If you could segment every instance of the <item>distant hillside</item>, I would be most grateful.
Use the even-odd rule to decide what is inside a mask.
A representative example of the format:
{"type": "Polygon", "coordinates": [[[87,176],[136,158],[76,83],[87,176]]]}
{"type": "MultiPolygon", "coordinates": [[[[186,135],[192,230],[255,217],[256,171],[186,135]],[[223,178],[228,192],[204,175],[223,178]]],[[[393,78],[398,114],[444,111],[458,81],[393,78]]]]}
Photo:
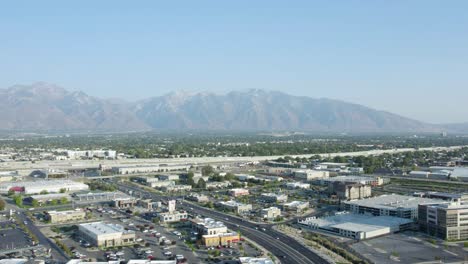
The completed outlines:
{"type": "Polygon", "coordinates": [[[211,93],[187,93],[177,92],[136,102],[131,104],[118,100],[106,100],[86,95],[82,92],[71,92],[51,84],[39,83],[31,85],[19,85],[6,89],[0,90],[0,130],[89,130],[128,131],[156,129],[243,130],[257,131],[262,130],[271,130],[282,131],[286,130],[328,132],[433,132],[445,129],[437,126],[424,123],[387,112],[375,110],[361,105],[328,99],[317,99],[308,97],[292,96],[284,93],[259,90],[237,91],[222,95],[211,93]]]}
{"type": "Polygon", "coordinates": [[[123,104],[119,104],[89,96],[81,92],[70,92],[57,86],[43,83],[39,83],[29,86],[19,85],[0,91],[0,129],[5,130],[105,130],[140,130],[149,128],[146,124],[137,118],[131,111],[129,107],[123,104]]]}
{"type": "Polygon", "coordinates": [[[231,92],[225,95],[218,95],[210,93],[199,93],[191,95],[174,93],[139,102],[134,109],[138,117],[153,128],[162,129],[172,128],[177,129],[214,129],[225,130],[229,129],[242,130],[292,130],[315,131],[352,132],[386,132],[433,131],[437,129],[433,126],[386,112],[374,110],[363,106],[335,100],[293,96],[279,92],[268,92],[261,90],[251,90],[244,92],[231,92]]]}

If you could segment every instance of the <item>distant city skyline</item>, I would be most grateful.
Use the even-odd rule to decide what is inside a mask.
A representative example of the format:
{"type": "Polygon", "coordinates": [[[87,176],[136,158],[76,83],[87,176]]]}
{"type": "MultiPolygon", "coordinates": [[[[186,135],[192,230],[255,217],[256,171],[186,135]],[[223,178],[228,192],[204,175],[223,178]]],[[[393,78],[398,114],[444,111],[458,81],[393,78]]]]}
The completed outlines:
{"type": "Polygon", "coordinates": [[[295,95],[319,98],[325,97],[364,105],[430,123],[468,122],[468,108],[464,105],[468,94],[468,18],[465,13],[468,8],[467,1],[358,1],[334,2],[302,1],[187,1],[167,2],[145,1],[134,2],[112,1],[90,1],[70,2],[38,1],[3,3],[0,12],[0,73],[0,88],[7,88],[16,84],[29,84],[42,81],[55,84],[69,90],[79,90],[91,95],[103,98],[119,98],[131,101],[181,90],[222,92],[251,89],[277,90],[295,95]]]}

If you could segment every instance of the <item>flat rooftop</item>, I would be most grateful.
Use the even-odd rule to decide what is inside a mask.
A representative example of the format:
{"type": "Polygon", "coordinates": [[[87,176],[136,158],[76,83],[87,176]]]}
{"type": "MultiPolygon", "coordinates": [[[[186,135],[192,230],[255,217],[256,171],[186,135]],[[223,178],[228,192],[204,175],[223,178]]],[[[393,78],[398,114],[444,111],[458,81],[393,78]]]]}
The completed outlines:
{"type": "Polygon", "coordinates": [[[363,231],[368,232],[384,228],[400,226],[400,225],[412,223],[413,222],[411,219],[401,218],[389,216],[371,216],[344,212],[336,215],[323,218],[309,218],[301,222],[303,224],[309,224],[315,225],[321,228],[328,229],[336,228],[356,232],[363,231]]]}
{"type": "Polygon", "coordinates": [[[416,209],[419,204],[430,203],[434,203],[443,202],[442,200],[426,198],[417,197],[394,194],[389,195],[383,195],[375,197],[365,199],[348,201],[344,203],[355,205],[373,208],[394,209],[401,208],[416,209]]]}
{"type": "Polygon", "coordinates": [[[376,177],[366,176],[357,176],[352,175],[348,176],[337,176],[324,179],[323,180],[323,181],[330,182],[363,182],[377,180],[377,178],[376,177]]]}
{"type": "Polygon", "coordinates": [[[80,224],[80,228],[81,227],[96,235],[111,234],[124,233],[131,232],[133,231],[126,231],[121,225],[108,223],[100,222],[95,222],[91,223],[88,223],[80,224]]]}

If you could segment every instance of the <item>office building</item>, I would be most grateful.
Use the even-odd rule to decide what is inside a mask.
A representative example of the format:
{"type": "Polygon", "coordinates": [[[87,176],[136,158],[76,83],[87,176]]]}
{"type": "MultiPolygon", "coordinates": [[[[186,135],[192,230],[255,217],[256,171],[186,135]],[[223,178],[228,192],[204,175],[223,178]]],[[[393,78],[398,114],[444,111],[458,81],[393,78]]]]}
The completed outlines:
{"type": "Polygon", "coordinates": [[[84,219],[86,215],[86,214],[83,210],[77,209],[78,210],[58,211],[47,211],[45,214],[45,219],[49,221],[53,224],[60,223],[64,223],[74,221],[79,221],[84,219]]]}
{"type": "Polygon", "coordinates": [[[335,194],[337,195],[339,199],[346,200],[350,200],[361,199],[366,198],[371,196],[371,186],[358,183],[336,182],[334,182],[329,184],[328,188],[328,192],[331,194],[335,194]]]}
{"type": "Polygon", "coordinates": [[[276,218],[281,216],[281,211],[279,208],[275,207],[271,207],[263,209],[260,212],[260,217],[264,219],[272,220],[276,219],[276,218]]]}
{"type": "Polygon", "coordinates": [[[431,235],[436,236],[442,239],[451,241],[458,240],[468,240],[468,203],[452,202],[443,202],[445,203],[427,204],[420,204],[418,209],[419,213],[419,217],[418,221],[421,230],[431,235]]]}
{"type": "Polygon", "coordinates": [[[291,201],[293,202],[286,203],[282,205],[284,211],[293,211],[297,213],[299,213],[303,212],[309,208],[309,202],[305,201],[291,201]]]}

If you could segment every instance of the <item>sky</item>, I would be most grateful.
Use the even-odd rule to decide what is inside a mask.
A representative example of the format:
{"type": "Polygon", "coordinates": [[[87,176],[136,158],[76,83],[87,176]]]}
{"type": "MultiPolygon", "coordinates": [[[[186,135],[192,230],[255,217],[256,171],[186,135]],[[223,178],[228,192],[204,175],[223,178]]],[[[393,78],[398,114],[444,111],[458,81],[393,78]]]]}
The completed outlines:
{"type": "Polygon", "coordinates": [[[353,1],[274,0],[196,1],[125,1],[111,0],[52,1],[16,0],[0,2],[0,88],[6,88],[16,84],[29,84],[41,81],[56,84],[70,90],[80,90],[91,95],[106,98],[122,98],[130,101],[164,94],[177,90],[222,92],[255,88],[281,91],[296,95],[332,98],[357,103],[424,121],[435,123],[468,122],[468,14],[468,1],[397,0],[353,1]]]}

